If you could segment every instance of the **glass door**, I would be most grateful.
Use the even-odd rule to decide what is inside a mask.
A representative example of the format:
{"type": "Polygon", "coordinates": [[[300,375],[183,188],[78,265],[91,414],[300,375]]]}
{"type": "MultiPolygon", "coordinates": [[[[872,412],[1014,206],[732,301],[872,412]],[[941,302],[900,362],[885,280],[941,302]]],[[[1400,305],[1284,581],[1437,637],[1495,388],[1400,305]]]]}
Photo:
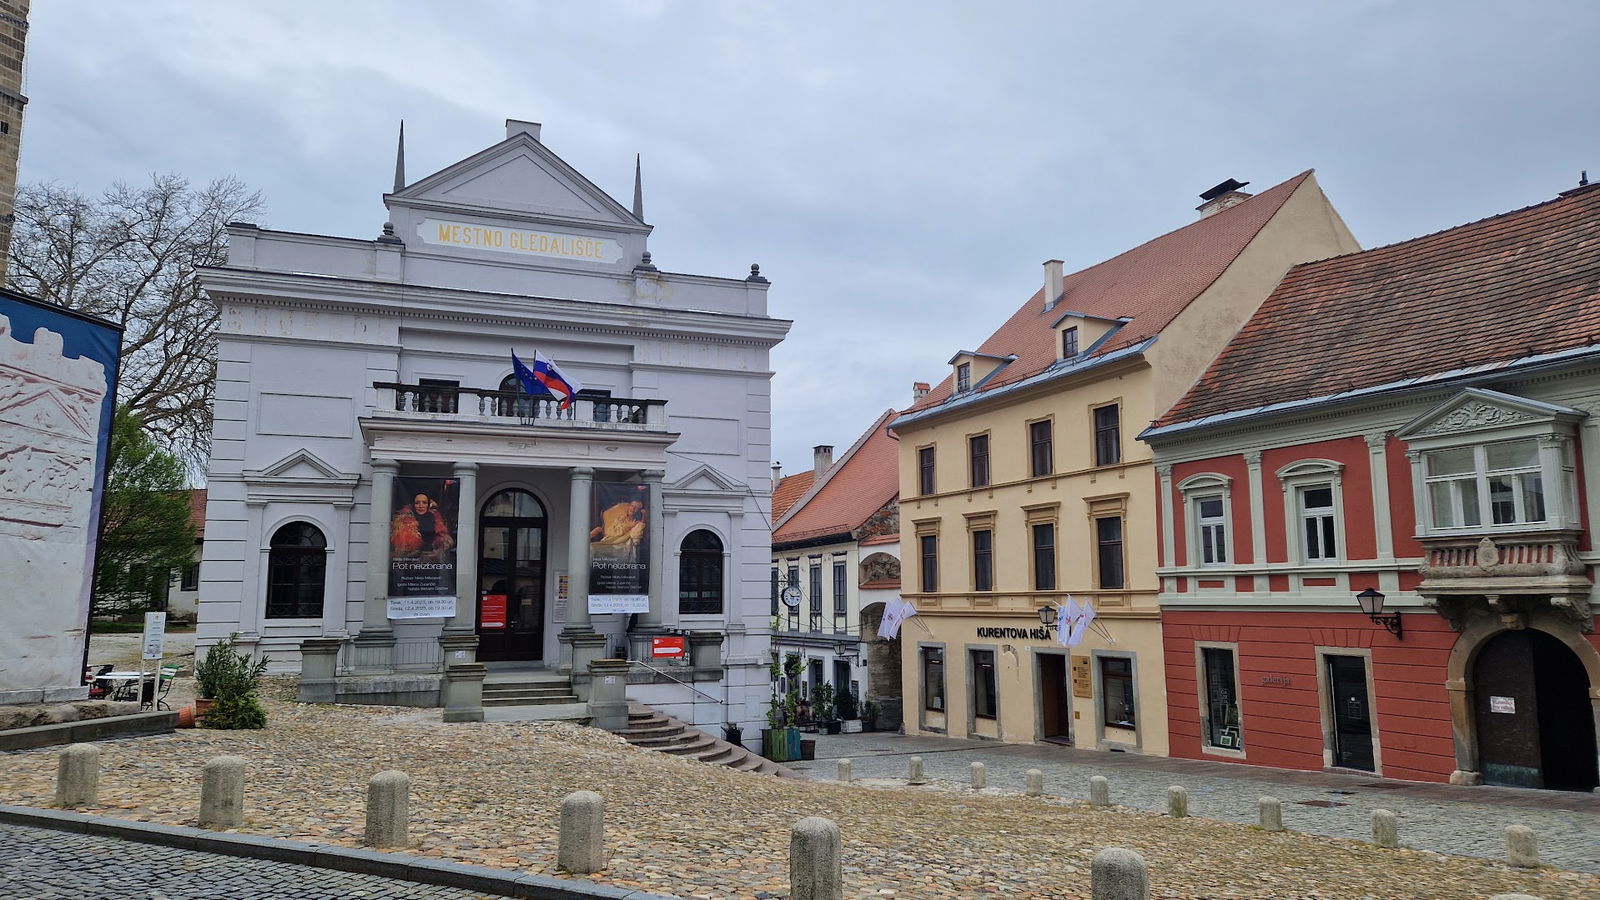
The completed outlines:
{"type": "Polygon", "coordinates": [[[1374,757],[1365,658],[1357,656],[1328,655],[1326,659],[1328,689],[1333,729],[1333,766],[1374,771],[1374,757]]]}
{"type": "Polygon", "coordinates": [[[486,503],[480,521],[480,558],[478,567],[479,605],[478,615],[479,657],[483,661],[538,660],[543,659],[545,606],[545,518],[543,508],[532,494],[521,490],[508,490],[495,495],[486,503]]]}

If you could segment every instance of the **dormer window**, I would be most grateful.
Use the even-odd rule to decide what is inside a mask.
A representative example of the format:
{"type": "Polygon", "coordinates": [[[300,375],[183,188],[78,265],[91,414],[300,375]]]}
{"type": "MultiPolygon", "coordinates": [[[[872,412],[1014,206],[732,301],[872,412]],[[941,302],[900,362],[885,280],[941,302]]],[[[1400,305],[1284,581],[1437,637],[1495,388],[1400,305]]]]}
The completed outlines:
{"type": "Polygon", "coordinates": [[[1062,357],[1069,359],[1077,356],[1079,352],[1078,329],[1076,326],[1064,328],[1062,334],[1062,357]]]}
{"type": "Polygon", "coordinates": [[[956,392],[961,393],[968,392],[971,388],[971,367],[969,363],[962,363],[956,366],[956,392]]]}

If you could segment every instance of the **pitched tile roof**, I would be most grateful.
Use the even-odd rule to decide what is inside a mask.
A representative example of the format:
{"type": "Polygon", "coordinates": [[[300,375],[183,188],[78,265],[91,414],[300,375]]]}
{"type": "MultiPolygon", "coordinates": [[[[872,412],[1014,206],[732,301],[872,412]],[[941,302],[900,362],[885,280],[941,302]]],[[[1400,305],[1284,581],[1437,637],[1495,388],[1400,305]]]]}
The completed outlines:
{"type": "MultiPolygon", "coordinates": [[[[1132,319],[1094,352],[1099,356],[1132,346],[1157,334],[1224,272],[1311,173],[1310,169],[1258,195],[1161,236],[1110,259],[1064,277],[1064,299],[1046,312],[1043,286],[976,351],[1001,357],[1014,353],[1018,358],[974,389],[979,393],[1038,374],[1057,361],[1055,323],[1066,310],[1109,319],[1132,319]]],[[[953,374],[910,408],[917,411],[938,404],[952,396],[953,374]]]]}
{"type": "Polygon", "coordinates": [[[776,521],[773,543],[777,544],[854,531],[898,495],[898,442],[887,433],[887,427],[897,415],[892,409],[882,414],[808,493],[795,504],[785,518],[776,521]]]}
{"type": "Polygon", "coordinates": [[[1286,277],[1184,397],[1156,423],[1161,426],[1297,400],[1305,400],[1594,344],[1600,340],[1600,184],[1566,192],[1554,200],[1397,244],[1297,266],[1286,277]]]}
{"type": "Polygon", "coordinates": [[[804,472],[782,477],[773,491],[772,500],[772,520],[775,524],[784,516],[797,500],[811,489],[814,479],[814,470],[808,470],[804,472]]]}

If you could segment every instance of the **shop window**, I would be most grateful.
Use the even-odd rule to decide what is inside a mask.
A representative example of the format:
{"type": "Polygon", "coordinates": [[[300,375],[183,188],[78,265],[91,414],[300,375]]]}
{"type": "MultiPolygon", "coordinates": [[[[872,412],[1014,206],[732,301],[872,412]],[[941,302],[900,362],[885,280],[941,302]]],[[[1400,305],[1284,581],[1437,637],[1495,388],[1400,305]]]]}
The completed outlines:
{"type": "Polygon", "coordinates": [[[997,681],[995,667],[995,654],[993,650],[974,650],[969,651],[972,673],[972,707],[974,717],[984,719],[995,719],[997,715],[997,681]]]}
{"type": "Polygon", "coordinates": [[[923,495],[931,495],[936,492],[935,483],[935,447],[925,447],[918,450],[919,493],[923,495]]]}
{"type": "Polygon", "coordinates": [[[307,522],[293,522],[280,527],[270,541],[266,614],[267,618],[320,618],[323,611],[327,546],[323,532],[307,522]]]}
{"type": "Polygon", "coordinates": [[[1048,420],[1029,423],[1031,466],[1031,474],[1035,477],[1050,475],[1053,471],[1053,445],[1052,422],[1048,420]]]}
{"type": "Polygon", "coordinates": [[[1239,691],[1236,673],[1236,655],[1234,649],[1223,647],[1202,647],[1200,681],[1202,687],[1203,730],[1206,746],[1219,749],[1242,750],[1242,726],[1239,705],[1239,691]]]}
{"type": "Polygon", "coordinates": [[[979,529],[972,532],[973,563],[973,590],[981,592],[988,592],[994,590],[993,573],[993,531],[988,529],[979,529]]]}
{"type": "Polygon", "coordinates": [[[944,652],[942,648],[924,647],[921,651],[921,656],[923,705],[926,710],[943,712],[945,708],[944,652]]]}
{"type": "Polygon", "coordinates": [[[1102,589],[1121,589],[1125,587],[1123,546],[1123,519],[1117,515],[1094,519],[1097,548],[1098,587],[1102,589]]]}
{"type": "Polygon", "coordinates": [[[1102,711],[1103,721],[1106,726],[1126,728],[1136,728],[1135,693],[1133,675],[1133,662],[1128,657],[1098,656],[1102,694],[1102,711]]]}
{"type": "Polygon", "coordinates": [[[1118,404],[1096,407],[1093,412],[1095,451],[1095,466],[1113,465],[1121,462],[1120,431],[1120,413],[1118,404]]]}
{"type": "Polygon", "coordinates": [[[723,544],[718,536],[707,530],[701,529],[688,533],[680,547],[679,600],[681,614],[719,614],[723,612],[723,544]]]}
{"type": "Polygon", "coordinates": [[[1031,525],[1034,591],[1051,591],[1056,589],[1056,572],[1055,527],[1054,523],[1040,523],[1031,525]]]}
{"type": "Polygon", "coordinates": [[[969,464],[970,486],[975,488],[987,486],[990,482],[989,437],[985,435],[975,435],[969,438],[969,464]]]}

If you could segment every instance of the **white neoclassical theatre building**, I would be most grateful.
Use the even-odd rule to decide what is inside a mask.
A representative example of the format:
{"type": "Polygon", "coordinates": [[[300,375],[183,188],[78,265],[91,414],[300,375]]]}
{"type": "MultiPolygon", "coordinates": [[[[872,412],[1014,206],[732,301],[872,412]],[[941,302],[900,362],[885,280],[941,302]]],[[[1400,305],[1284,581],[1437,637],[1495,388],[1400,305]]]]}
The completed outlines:
{"type": "Polygon", "coordinates": [[[770,352],[791,324],[767,315],[767,280],[667,273],[652,265],[637,178],[632,209],[615,201],[542,144],[539,124],[510,120],[505,140],[416,182],[405,182],[402,145],[381,236],[358,240],[231,225],[228,265],[204,272],[204,286],[221,310],[215,417],[197,640],[203,648],[231,635],[240,649],[269,655],[272,671],[302,671],[303,698],[445,707],[447,720],[482,719],[482,691],[512,671],[571,681],[571,693],[587,698],[589,660],[629,656],[628,696],[700,724],[762,722],[769,693],[770,352]],[[545,359],[581,389],[573,400],[524,390],[513,368],[512,351],[534,372],[545,359]]]}

